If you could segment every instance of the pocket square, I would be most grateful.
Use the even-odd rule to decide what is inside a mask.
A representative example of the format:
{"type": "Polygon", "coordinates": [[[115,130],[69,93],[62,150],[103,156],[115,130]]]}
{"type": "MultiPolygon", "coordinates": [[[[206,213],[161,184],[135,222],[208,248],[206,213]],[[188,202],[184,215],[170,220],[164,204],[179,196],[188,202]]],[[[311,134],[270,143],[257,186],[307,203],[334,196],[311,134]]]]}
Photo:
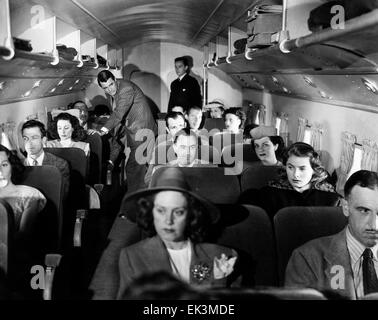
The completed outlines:
{"type": "Polygon", "coordinates": [[[213,268],[214,272],[214,279],[221,279],[228,276],[229,275],[233,272],[233,270],[237,257],[233,257],[229,258],[223,253],[222,253],[220,258],[215,257],[214,260],[213,268]]]}

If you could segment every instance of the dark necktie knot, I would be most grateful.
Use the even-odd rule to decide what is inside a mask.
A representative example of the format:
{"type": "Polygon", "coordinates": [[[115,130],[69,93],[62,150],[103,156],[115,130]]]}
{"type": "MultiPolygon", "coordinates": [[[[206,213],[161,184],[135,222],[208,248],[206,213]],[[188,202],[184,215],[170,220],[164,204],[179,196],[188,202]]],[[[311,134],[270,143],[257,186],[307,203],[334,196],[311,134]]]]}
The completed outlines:
{"type": "Polygon", "coordinates": [[[364,291],[365,295],[374,292],[378,292],[378,281],[375,269],[372,250],[368,248],[367,247],[363,253],[362,272],[363,270],[363,281],[364,291]]]}
{"type": "Polygon", "coordinates": [[[363,257],[364,259],[368,259],[372,260],[373,258],[373,254],[371,249],[367,248],[366,248],[363,253],[363,257]]]}

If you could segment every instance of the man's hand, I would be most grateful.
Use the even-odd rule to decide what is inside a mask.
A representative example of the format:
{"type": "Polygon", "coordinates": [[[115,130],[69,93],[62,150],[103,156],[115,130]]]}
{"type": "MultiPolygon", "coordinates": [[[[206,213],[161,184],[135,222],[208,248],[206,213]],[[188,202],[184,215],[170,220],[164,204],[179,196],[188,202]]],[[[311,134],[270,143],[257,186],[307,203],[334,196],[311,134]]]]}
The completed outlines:
{"type": "Polygon", "coordinates": [[[87,132],[88,135],[92,135],[96,133],[100,135],[101,135],[101,132],[97,130],[93,129],[88,129],[87,132]]]}

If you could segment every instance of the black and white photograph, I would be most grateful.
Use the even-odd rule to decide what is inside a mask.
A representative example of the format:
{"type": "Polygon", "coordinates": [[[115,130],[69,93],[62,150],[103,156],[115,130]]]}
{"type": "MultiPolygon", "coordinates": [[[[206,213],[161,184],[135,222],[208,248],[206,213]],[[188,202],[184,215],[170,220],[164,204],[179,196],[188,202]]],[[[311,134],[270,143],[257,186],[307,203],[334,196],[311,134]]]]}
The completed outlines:
{"type": "Polygon", "coordinates": [[[378,0],[0,0],[0,301],[17,302],[124,300],[130,319],[209,318],[239,319],[252,308],[262,303],[269,312],[274,309],[274,301],[322,300],[329,301],[378,300],[378,0]]]}

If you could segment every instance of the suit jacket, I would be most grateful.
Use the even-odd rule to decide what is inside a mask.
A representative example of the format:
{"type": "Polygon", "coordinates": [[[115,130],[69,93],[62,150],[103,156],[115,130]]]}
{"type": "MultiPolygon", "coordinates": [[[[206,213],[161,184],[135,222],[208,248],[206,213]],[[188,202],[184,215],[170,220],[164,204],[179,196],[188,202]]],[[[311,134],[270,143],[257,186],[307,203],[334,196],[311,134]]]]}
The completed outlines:
{"type": "MultiPolygon", "coordinates": [[[[162,271],[173,272],[169,260],[168,252],[165,246],[159,236],[155,236],[151,238],[148,238],[128,247],[122,249],[119,260],[120,280],[120,285],[117,298],[121,298],[125,290],[133,280],[146,273],[151,272],[162,271]]],[[[202,286],[221,287],[225,287],[231,284],[231,276],[219,279],[214,279],[213,263],[215,257],[220,258],[223,252],[228,257],[237,257],[237,253],[232,249],[215,244],[204,243],[194,244],[193,242],[190,271],[194,265],[202,265],[206,264],[210,269],[208,277],[201,281],[197,279],[191,271],[190,276],[190,283],[202,286]]]]}
{"type": "Polygon", "coordinates": [[[170,87],[171,91],[170,96],[168,107],[168,112],[175,106],[181,106],[186,109],[190,106],[195,105],[201,107],[202,103],[201,90],[197,80],[193,77],[187,74],[181,80],[177,79],[172,82],[170,87]]]}
{"type": "MultiPolygon", "coordinates": [[[[70,172],[69,165],[67,161],[63,159],[45,151],[43,160],[42,165],[50,165],[58,168],[62,175],[62,181],[63,185],[62,187],[64,195],[64,197],[67,196],[69,190],[70,180],[70,172]]],[[[27,167],[29,165],[26,158],[25,158],[24,163],[27,167]]]]}
{"type": "Polygon", "coordinates": [[[346,237],[346,228],[339,233],[331,236],[323,237],[310,241],[293,251],[292,255],[287,266],[285,277],[285,286],[313,288],[320,290],[332,290],[342,295],[356,300],[353,278],[353,273],[351,267],[350,256],[347,248],[346,237]]]}
{"type": "Polygon", "coordinates": [[[311,188],[301,193],[296,191],[293,189],[288,189],[278,188],[270,186],[266,186],[259,190],[253,189],[246,190],[241,196],[238,203],[255,205],[264,209],[272,220],[279,210],[286,207],[295,206],[337,206],[339,201],[339,193],[324,191],[313,188],[311,188]]]}
{"type": "MultiPolygon", "coordinates": [[[[139,129],[151,129],[156,137],[157,131],[157,126],[149,105],[147,100],[141,89],[132,82],[125,80],[116,80],[117,91],[114,97],[115,108],[110,117],[104,125],[109,131],[117,127],[115,136],[127,135],[132,139],[126,141],[130,144],[135,140],[135,135],[139,129]],[[123,133],[123,126],[125,130],[123,133]]],[[[111,98],[112,97],[108,96],[111,105],[112,107],[111,98]]]]}

